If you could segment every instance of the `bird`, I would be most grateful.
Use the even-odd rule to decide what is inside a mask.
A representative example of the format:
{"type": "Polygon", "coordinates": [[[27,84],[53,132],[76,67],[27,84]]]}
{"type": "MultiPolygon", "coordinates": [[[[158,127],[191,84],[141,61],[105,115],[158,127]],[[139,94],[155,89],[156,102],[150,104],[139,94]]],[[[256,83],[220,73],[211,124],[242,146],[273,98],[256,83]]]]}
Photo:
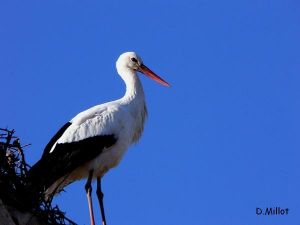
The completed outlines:
{"type": "Polygon", "coordinates": [[[95,225],[93,206],[91,197],[92,187],[92,180],[97,180],[97,189],[96,191],[100,207],[102,219],[102,224],[106,225],[106,220],[104,211],[103,196],[101,185],[101,179],[110,169],[117,166],[130,145],[137,142],[140,138],[142,134],[147,116],[147,109],[145,100],[145,96],[142,84],[138,76],[138,72],[143,74],[154,80],[164,86],[170,87],[169,83],[155,73],[145,65],[140,57],[134,52],[126,52],[121,54],[116,62],[116,68],[118,73],[125,83],[126,89],[124,96],[119,99],[95,106],[81,112],[59,129],[46,146],[40,160],[30,169],[29,173],[30,187],[37,193],[42,193],[43,198],[47,199],[51,199],[65,187],[74,181],[87,178],[85,189],[87,197],[91,225],[95,225]]]}

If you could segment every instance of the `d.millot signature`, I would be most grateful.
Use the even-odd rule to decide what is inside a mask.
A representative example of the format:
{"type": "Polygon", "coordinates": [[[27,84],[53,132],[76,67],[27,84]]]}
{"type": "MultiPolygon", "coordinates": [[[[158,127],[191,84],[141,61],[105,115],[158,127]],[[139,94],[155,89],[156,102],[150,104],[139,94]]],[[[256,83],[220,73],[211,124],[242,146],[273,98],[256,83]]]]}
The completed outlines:
{"type": "Polygon", "coordinates": [[[289,211],[289,208],[274,207],[270,207],[262,208],[257,207],[256,210],[256,215],[288,215],[289,211]]]}

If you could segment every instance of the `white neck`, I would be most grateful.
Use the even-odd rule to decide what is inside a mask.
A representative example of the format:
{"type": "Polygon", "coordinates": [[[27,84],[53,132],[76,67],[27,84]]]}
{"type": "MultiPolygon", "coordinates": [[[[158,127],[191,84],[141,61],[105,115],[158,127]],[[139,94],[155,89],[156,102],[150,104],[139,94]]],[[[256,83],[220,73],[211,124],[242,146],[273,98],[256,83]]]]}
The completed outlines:
{"type": "Polygon", "coordinates": [[[138,141],[142,133],[144,128],[144,124],[147,117],[147,110],[146,106],[144,93],[142,85],[137,75],[136,76],[136,72],[130,69],[125,69],[127,70],[118,71],[120,75],[124,81],[126,85],[126,92],[124,96],[120,99],[123,105],[126,105],[131,113],[135,117],[135,121],[132,127],[132,142],[134,142],[138,141]]]}
{"type": "Polygon", "coordinates": [[[124,81],[126,85],[126,92],[122,99],[123,101],[124,102],[128,102],[126,103],[133,101],[133,100],[144,101],[144,93],[142,85],[135,71],[131,69],[124,69],[126,70],[118,71],[120,75],[124,81]]]}

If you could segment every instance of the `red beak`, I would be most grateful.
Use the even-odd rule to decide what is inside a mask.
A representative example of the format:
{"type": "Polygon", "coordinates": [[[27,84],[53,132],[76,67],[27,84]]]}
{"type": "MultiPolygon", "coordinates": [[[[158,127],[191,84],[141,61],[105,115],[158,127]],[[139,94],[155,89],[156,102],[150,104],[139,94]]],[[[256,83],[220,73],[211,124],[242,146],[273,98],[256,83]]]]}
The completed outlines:
{"type": "Polygon", "coordinates": [[[157,75],[147,67],[146,66],[142,64],[139,68],[139,71],[144,74],[151,78],[152,79],[165,86],[170,87],[170,84],[163,79],[157,75]]]}

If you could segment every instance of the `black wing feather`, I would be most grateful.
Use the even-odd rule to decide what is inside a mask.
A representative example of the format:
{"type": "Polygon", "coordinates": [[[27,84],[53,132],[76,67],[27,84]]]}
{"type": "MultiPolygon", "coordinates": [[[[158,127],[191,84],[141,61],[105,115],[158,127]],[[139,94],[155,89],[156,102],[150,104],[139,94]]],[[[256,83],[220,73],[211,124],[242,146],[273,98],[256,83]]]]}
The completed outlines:
{"type": "Polygon", "coordinates": [[[71,122],[67,122],[65,125],[60,128],[58,132],[54,135],[46,146],[43,153],[42,157],[47,154],[51,152],[50,151],[53,146],[57,141],[63,134],[66,130],[72,123],[71,122]]]}
{"type": "MultiPolygon", "coordinates": [[[[79,167],[83,165],[96,157],[101,154],[104,148],[108,148],[115,144],[117,140],[114,135],[103,135],[87,138],[76,142],[68,143],[60,143],[55,146],[53,152],[49,153],[52,146],[47,145],[43,155],[41,159],[30,169],[29,174],[30,185],[35,191],[40,192],[44,192],[48,188],[56,181],[60,178],[70,173],[79,167]]],[[[48,143],[52,142],[52,140],[48,143]]]]}

